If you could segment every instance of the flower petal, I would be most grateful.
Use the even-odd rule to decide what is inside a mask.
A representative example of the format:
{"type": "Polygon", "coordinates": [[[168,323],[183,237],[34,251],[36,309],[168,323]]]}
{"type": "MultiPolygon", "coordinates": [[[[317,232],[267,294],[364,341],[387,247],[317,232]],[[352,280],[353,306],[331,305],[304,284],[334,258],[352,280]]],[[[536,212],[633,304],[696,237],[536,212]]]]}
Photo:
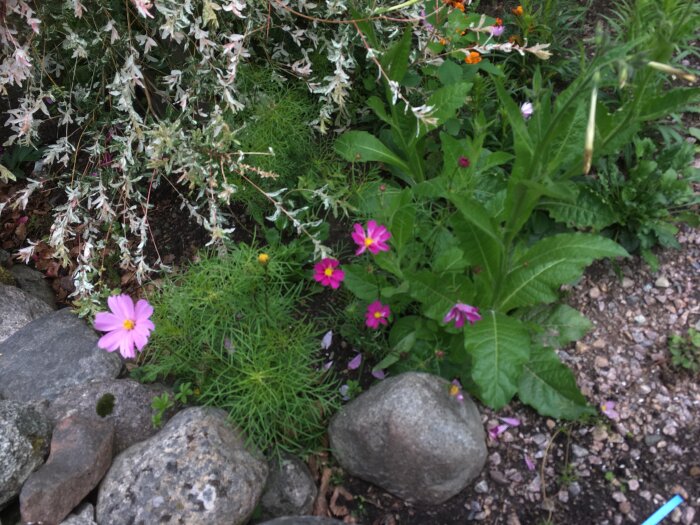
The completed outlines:
{"type": "Polygon", "coordinates": [[[148,319],[153,313],[153,307],[145,299],[141,299],[136,303],[135,310],[135,321],[137,322],[148,319]]]}
{"type": "Polygon", "coordinates": [[[119,329],[123,327],[123,320],[114,314],[110,312],[101,312],[96,314],[95,319],[93,326],[97,330],[106,332],[119,329]]]}
{"type": "Polygon", "coordinates": [[[126,331],[121,329],[112,331],[104,335],[99,339],[97,344],[99,348],[112,352],[118,349],[126,331]]]}
{"type": "Polygon", "coordinates": [[[357,369],[360,365],[362,360],[362,355],[363,354],[359,353],[348,363],[347,367],[348,369],[353,370],[357,369]]]}

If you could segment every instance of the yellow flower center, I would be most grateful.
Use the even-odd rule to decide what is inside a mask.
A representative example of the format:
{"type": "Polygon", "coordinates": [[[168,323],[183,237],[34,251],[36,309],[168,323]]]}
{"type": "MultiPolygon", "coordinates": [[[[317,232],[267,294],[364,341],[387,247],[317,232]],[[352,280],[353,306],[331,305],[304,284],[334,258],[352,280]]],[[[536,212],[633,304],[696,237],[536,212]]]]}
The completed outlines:
{"type": "Polygon", "coordinates": [[[450,395],[455,396],[459,393],[460,388],[456,385],[451,385],[449,391],[450,395]]]}
{"type": "Polygon", "coordinates": [[[129,319],[125,319],[123,323],[123,327],[127,330],[131,330],[134,329],[135,325],[134,321],[129,319]]]}
{"type": "Polygon", "coordinates": [[[367,236],[364,240],[364,244],[367,248],[368,247],[375,242],[374,241],[372,238],[368,237],[367,236]]]}
{"type": "Polygon", "coordinates": [[[328,277],[332,277],[333,273],[333,268],[331,267],[327,267],[324,271],[324,275],[328,277]]]}
{"type": "Polygon", "coordinates": [[[383,317],[383,313],[379,311],[378,311],[374,313],[374,317],[377,319],[381,318],[383,317]]]}

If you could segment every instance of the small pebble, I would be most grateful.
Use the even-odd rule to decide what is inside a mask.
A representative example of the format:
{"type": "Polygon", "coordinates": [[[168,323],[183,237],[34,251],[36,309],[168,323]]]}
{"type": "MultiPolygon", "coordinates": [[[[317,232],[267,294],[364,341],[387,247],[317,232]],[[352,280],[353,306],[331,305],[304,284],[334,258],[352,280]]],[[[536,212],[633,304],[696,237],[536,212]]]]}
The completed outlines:
{"type": "Polygon", "coordinates": [[[628,481],[628,486],[630,490],[631,491],[637,491],[639,488],[639,483],[636,479],[632,479],[628,481]]]}
{"type": "Polygon", "coordinates": [[[590,289],[589,294],[589,295],[592,299],[596,299],[600,298],[601,294],[601,293],[600,289],[596,286],[590,289]]]}
{"type": "Polygon", "coordinates": [[[646,320],[645,316],[640,314],[640,315],[635,316],[635,318],[634,319],[637,324],[643,324],[647,321],[646,320]]]}
{"type": "Polygon", "coordinates": [[[624,277],[622,281],[622,287],[625,288],[629,288],[633,286],[635,284],[633,280],[627,277],[624,277]]]}
{"type": "Polygon", "coordinates": [[[478,493],[484,494],[488,492],[489,490],[488,483],[484,480],[482,480],[475,485],[474,490],[478,493]]]}
{"type": "Polygon", "coordinates": [[[689,506],[685,509],[685,512],[683,516],[683,521],[684,525],[690,525],[694,523],[694,519],[696,512],[694,508],[689,506]]]}
{"type": "Polygon", "coordinates": [[[631,511],[631,503],[628,501],[624,501],[620,503],[619,508],[620,512],[625,515],[630,513],[631,511]]]}
{"type": "Polygon", "coordinates": [[[658,288],[667,288],[671,286],[671,284],[669,280],[664,276],[661,276],[655,280],[655,286],[658,288]]]}

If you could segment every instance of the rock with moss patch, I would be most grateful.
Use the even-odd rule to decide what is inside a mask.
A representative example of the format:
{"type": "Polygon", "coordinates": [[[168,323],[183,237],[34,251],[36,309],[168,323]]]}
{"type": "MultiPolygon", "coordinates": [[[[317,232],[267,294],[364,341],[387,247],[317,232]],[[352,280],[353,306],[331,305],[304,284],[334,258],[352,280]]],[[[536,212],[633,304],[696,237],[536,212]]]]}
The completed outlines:
{"type": "MultiPolygon", "coordinates": [[[[116,454],[139,442],[149,438],[157,432],[152,423],[153,410],[151,404],[154,398],[165,393],[172,395],[169,389],[161,385],[144,385],[132,379],[113,379],[78,385],[65,389],[50,404],[47,411],[48,416],[54,424],[65,417],[75,414],[90,418],[99,419],[103,418],[112,422],[115,428],[114,450],[116,454]]],[[[174,408],[163,413],[162,422],[167,422],[175,413],[174,408]]]]}

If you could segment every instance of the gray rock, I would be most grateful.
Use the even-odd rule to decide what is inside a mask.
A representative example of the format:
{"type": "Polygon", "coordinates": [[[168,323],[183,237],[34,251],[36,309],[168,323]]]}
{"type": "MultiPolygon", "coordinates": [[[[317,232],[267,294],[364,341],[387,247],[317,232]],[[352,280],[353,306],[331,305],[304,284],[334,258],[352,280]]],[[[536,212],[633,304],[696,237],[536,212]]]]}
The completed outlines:
{"type": "Polygon", "coordinates": [[[231,427],[223,410],[203,407],[194,407],[178,412],[158,434],[129,448],[116,457],[99,490],[95,520],[102,525],[129,523],[185,523],[189,525],[239,525],[246,522],[254,510],[263,491],[268,471],[266,462],[248,451],[239,432],[231,427]]]}
{"type": "Polygon", "coordinates": [[[325,517],[309,516],[291,516],[289,517],[280,517],[258,524],[261,525],[338,525],[344,523],[341,521],[325,517]]]}
{"type": "MultiPolygon", "coordinates": [[[[114,400],[111,413],[104,415],[104,419],[113,422],[115,429],[114,454],[117,454],[134,444],[150,437],[157,432],[152,423],[153,410],[151,406],[153,398],[167,392],[172,396],[170,390],[161,385],[144,385],[132,379],[112,379],[74,386],[62,391],[60,395],[50,403],[47,412],[48,417],[54,424],[68,415],[79,414],[85,418],[102,419],[95,410],[99,401],[102,408],[109,404],[110,394],[114,400]]],[[[162,418],[163,423],[167,422],[175,413],[174,409],[166,411],[162,418]]]]}
{"type": "Polygon", "coordinates": [[[44,416],[31,407],[12,401],[0,401],[0,510],[10,500],[19,494],[22,485],[32,472],[43,464],[45,458],[48,453],[51,433],[51,426],[44,416]]]}
{"type": "Polygon", "coordinates": [[[286,454],[278,460],[270,461],[270,474],[261,501],[262,512],[264,517],[307,515],[313,511],[313,504],[318,491],[311,473],[306,464],[300,459],[294,456],[286,454]]]}
{"type": "Polygon", "coordinates": [[[5,250],[1,249],[0,250],[0,265],[3,265],[9,261],[11,257],[11,254],[5,250]]]}
{"type": "Polygon", "coordinates": [[[11,267],[10,272],[15,279],[16,285],[24,291],[49,305],[52,309],[56,309],[55,295],[53,290],[42,273],[30,267],[23,264],[18,264],[11,267]]]}
{"type": "Polygon", "coordinates": [[[463,403],[448,394],[449,384],[445,379],[425,373],[407,373],[379,382],[340,410],[331,421],[329,435],[332,452],[342,467],[352,475],[371,482],[407,501],[425,504],[439,504],[463,490],[479,473],[485,464],[487,453],[484,430],[477,408],[466,394],[463,403]]]}
{"type": "Polygon", "coordinates": [[[73,314],[66,308],[41,317],[31,322],[0,344],[0,396],[10,399],[25,400],[53,399],[67,387],[97,380],[112,379],[118,376],[122,366],[121,357],[115,353],[109,353],[96,347],[98,336],[85,322],[73,314]]]}
{"type": "Polygon", "coordinates": [[[57,525],[97,486],[111,464],[114,430],[112,422],[83,418],[77,414],[61,420],[54,429],[51,445],[51,453],[46,463],[31,475],[23,485],[20,495],[20,508],[23,521],[29,523],[40,523],[44,525],[57,525]]]}
{"type": "Polygon", "coordinates": [[[61,523],[61,525],[97,525],[94,519],[94,507],[89,503],[85,503],[80,506],[61,523]]]}
{"type": "Polygon", "coordinates": [[[52,311],[51,307],[42,301],[13,286],[0,284],[0,343],[4,341],[13,334],[33,320],[52,311]]]}
{"type": "Polygon", "coordinates": [[[658,277],[655,282],[655,287],[660,288],[667,288],[671,286],[671,284],[667,277],[663,276],[658,277]]]}

